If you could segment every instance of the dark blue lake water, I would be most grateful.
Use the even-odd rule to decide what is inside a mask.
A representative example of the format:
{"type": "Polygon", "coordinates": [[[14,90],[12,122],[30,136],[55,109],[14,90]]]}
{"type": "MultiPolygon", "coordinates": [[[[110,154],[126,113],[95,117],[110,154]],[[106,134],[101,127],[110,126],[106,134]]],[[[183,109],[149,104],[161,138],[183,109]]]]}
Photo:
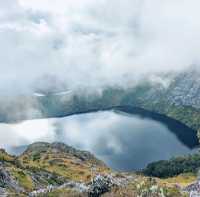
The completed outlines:
{"type": "MultiPolygon", "coordinates": [[[[162,121],[154,120],[148,117],[143,117],[139,115],[130,115],[130,114],[112,111],[103,111],[98,112],[69,116],[64,118],[56,118],[37,120],[30,120],[15,124],[3,124],[3,126],[10,130],[12,136],[7,146],[0,141],[1,145],[5,147],[11,152],[21,152],[23,149],[12,147],[23,147],[23,145],[38,141],[46,141],[51,142],[56,141],[60,141],[80,149],[87,150],[91,152],[113,169],[126,171],[137,170],[145,167],[148,163],[159,160],[168,159],[174,156],[184,155],[193,152],[197,141],[195,134],[188,128],[186,128],[178,123],[171,122],[162,123],[162,121]]],[[[2,129],[2,123],[0,129],[2,129]]]]}

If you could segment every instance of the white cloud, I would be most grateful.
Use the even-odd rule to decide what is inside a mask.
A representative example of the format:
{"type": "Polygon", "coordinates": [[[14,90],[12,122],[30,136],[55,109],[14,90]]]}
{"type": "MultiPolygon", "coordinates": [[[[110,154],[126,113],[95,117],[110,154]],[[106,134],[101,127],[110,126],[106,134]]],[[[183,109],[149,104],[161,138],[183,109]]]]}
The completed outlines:
{"type": "Polygon", "coordinates": [[[121,85],[134,84],[135,80],[146,74],[180,70],[194,64],[199,64],[200,60],[199,54],[200,46],[199,36],[200,32],[200,24],[198,23],[200,2],[196,0],[171,0],[167,1],[155,0],[150,1],[144,0],[99,0],[95,1],[91,0],[27,0],[9,0],[0,2],[1,11],[0,16],[0,64],[1,68],[0,79],[0,92],[12,92],[17,89],[18,92],[28,91],[36,82],[40,78],[45,75],[55,76],[66,83],[71,89],[83,86],[103,87],[107,85],[121,85]]]}

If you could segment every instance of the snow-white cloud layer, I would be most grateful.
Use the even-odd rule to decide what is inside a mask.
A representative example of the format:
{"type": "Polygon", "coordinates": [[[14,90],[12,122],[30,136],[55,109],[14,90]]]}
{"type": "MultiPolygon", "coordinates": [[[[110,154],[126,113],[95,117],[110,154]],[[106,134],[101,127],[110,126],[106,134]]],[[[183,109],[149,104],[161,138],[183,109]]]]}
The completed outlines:
{"type": "Polygon", "coordinates": [[[0,0],[0,65],[1,69],[0,76],[0,91],[6,93],[16,91],[20,93],[25,91],[29,91],[38,86],[37,81],[51,77],[55,77],[59,79],[60,84],[65,84],[71,89],[82,86],[99,87],[104,87],[108,85],[117,85],[126,86],[127,84],[132,85],[139,79],[147,74],[181,70],[191,65],[198,65],[200,61],[199,50],[200,52],[200,36],[199,10],[200,2],[197,0],[170,0],[166,1],[160,0],[74,0],[0,0]]]}

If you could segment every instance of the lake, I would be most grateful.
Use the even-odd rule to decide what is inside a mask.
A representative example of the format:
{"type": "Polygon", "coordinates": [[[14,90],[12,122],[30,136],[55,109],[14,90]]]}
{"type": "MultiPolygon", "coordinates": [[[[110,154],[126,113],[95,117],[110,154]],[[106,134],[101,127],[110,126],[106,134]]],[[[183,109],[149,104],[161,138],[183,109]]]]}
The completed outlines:
{"type": "Polygon", "coordinates": [[[195,147],[197,144],[197,139],[195,134],[192,130],[177,122],[171,119],[164,120],[160,118],[151,117],[147,115],[131,114],[113,110],[109,111],[102,111],[76,115],[74,115],[62,118],[53,118],[34,120],[29,120],[14,124],[0,124],[0,130],[2,134],[0,141],[0,146],[6,149],[8,152],[17,154],[23,151],[27,144],[28,144],[38,141],[55,142],[53,141],[62,142],[83,150],[87,150],[91,152],[97,157],[105,162],[110,167],[117,170],[124,171],[138,170],[144,168],[147,164],[151,162],[170,158],[174,156],[184,155],[193,152],[195,147]]]}

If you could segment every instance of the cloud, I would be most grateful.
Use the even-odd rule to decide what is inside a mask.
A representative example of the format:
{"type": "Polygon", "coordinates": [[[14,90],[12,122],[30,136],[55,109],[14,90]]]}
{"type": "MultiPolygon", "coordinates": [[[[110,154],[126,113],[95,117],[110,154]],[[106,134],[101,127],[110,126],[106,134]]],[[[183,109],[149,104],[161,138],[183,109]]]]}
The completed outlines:
{"type": "Polygon", "coordinates": [[[1,139],[0,140],[0,147],[5,148],[9,150],[12,147],[16,147],[30,144],[31,143],[38,141],[46,141],[51,142],[55,141],[55,130],[52,124],[52,120],[48,120],[40,119],[42,120],[30,121],[25,121],[18,124],[3,124],[5,123],[0,124],[1,139]]]}
{"type": "Polygon", "coordinates": [[[80,87],[101,88],[108,86],[122,86],[133,85],[140,79],[147,75],[159,74],[160,72],[179,71],[188,67],[194,64],[198,65],[200,61],[199,53],[200,47],[199,35],[200,33],[200,24],[198,23],[200,2],[196,0],[171,0],[164,2],[160,0],[152,0],[151,2],[146,0],[99,0],[95,1],[91,0],[60,0],[56,1],[46,0],[9,0],[0,2],[1,9],[0,18],[0,63],[1,67],[0,80],[0,91],[5,94],[15,92],[20,93],[31,92],[40,87],[37,81],[42,79],[45,81],[48,77],[59,79],[60,83],[71,89],[76,89],[80,87]]]}

